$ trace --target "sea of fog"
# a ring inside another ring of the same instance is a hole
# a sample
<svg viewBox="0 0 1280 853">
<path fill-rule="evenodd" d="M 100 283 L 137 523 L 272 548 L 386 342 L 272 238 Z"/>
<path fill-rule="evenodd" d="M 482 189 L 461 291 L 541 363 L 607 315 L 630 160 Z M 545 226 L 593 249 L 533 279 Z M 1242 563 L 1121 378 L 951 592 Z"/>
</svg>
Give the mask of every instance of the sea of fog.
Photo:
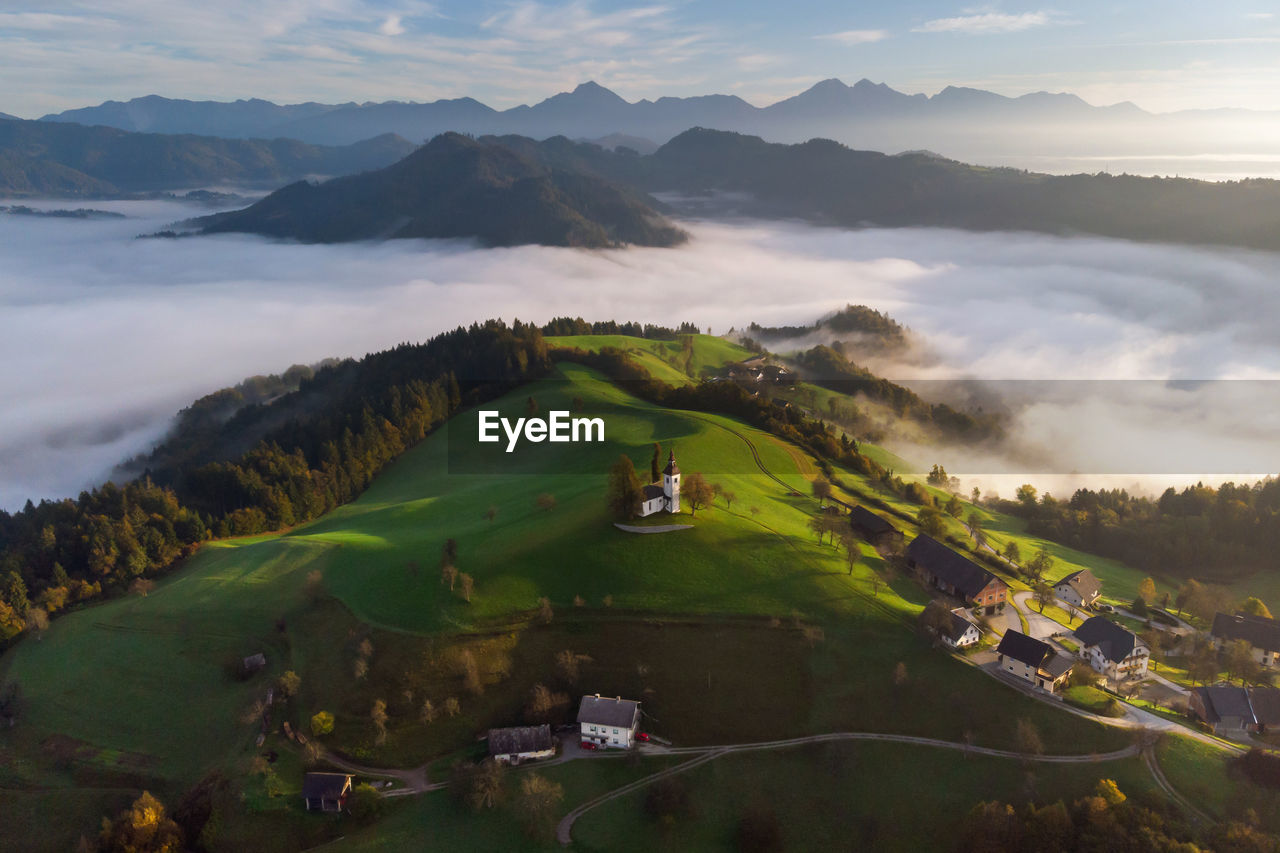
<svg viewBox="0 0 1280 853">
<path fill-rule="evenodd" d="M 960 376 L 988 379 L 1008 400 L 1014 441 L 1000 454 L 896 444 L 920 465 L 941 462 L 966 483 L 1008 492 L 1024 478 L 1060 492 L 1077 484 L 1159 487 L 1164 483 L 1274 473 L 1280 411 L 1272 381 L 1280 376 L 1280 255 L 1148 245 L 1105 240 L 919 229 L 851 231 L 766 222 L 685 222 L 694 239 L 685 248 L 587 251 L 533 247 L 482 250 L 464 242 L 405 241 L 339 246 L 299 246 L 244 236 L 140 240 L 135 237 L 205 211 L 179 202 L 94 202 L 126 219 L 72 220 L 0 215 L 0 508 L 17 508 L 26 500 L 73 495 L 161 437 L 173 413 L 199 396 L 252 375 L 335 356 L 356 356 L 489 317 L 540 321 L 562 314 L 673 324 L 689 320 L 718 334 L 751 323 L 802 324 L 851 302 L 883 309 L 910 327 L 928 352 L 876 368 L 909 383 Z"/>
</svg>

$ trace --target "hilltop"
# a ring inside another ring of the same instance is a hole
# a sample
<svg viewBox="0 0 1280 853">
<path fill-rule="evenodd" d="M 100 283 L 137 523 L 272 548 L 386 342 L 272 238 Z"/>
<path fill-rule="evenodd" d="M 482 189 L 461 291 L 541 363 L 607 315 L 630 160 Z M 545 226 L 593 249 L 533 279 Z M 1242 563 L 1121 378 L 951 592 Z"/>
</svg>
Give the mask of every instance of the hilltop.
<svg viewBox="0 0 1280 853">
<path fill-rule="evenodd" d="M 599 248 L 622 245 L 671 246 L 686 240 L 684 233 L 667 222 L 649 205 L 657 203 L 589 174 L 547 166 L 497 142 L 450 133 L 439 136 L 398 163 L 380 170 L 314 185 L 303 181 L 284 188 L 243 210 L 213 215 L 193 221 L 202 233 L 246 232 L 302 241 L 330 243 L 381 238 L 476 238 L 490 247 L 529 244 Z"/>
</svg>

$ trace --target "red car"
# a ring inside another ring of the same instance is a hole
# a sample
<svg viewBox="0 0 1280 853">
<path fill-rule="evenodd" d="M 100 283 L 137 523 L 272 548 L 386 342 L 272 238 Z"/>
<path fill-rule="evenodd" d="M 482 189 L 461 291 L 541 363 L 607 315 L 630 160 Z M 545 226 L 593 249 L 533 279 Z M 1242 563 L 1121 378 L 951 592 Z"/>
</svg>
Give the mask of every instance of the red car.
<svg viewBox="0 0 1280 853">
<path fill-rule="evenodd" d="M 584 741 L 580 743 L 580 748 L 584 750 L 598 750 L 598 745 L 594 742 L 588 741 Z"/>
<path fill-rule="evenodd" d="M 638 732 L 636 736 L 636 740 L 642 742 L 650 742 L 650 735 L 646 732 Z"/>
</svg>

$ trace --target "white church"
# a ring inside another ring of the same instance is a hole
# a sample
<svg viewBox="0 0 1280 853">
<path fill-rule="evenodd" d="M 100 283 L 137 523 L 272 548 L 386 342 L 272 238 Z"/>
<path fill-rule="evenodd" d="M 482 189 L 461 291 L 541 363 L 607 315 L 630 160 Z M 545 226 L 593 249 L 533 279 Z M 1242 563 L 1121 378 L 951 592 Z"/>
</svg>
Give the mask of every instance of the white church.
<svg viewBox="0 0 1280 853">
<path fill-rule="evenodd" d="M 663 511 L 673 513 L 680 513 L 680 472 L 674 457 L 674 451 L 670 451 L 668 463 L 662 472 L 662 482 L 645 485 L 642 489 L 639 516 L 644 517 Z"/>
</svg>

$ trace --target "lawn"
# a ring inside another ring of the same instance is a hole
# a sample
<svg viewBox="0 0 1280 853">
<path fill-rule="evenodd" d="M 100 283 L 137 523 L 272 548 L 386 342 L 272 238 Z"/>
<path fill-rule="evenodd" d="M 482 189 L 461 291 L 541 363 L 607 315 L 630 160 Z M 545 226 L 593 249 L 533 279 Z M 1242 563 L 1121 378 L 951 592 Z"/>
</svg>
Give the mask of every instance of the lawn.
<svg viewBox="0 0 1280 853">
<path fill-rule="evenodd" d="M 1120 707 L 1118 700 L 1098 688 L 1090 686 L 1078 686 L 1067 688 L 1063 693 L 1064 700 L 1069 704 L 1097 714 L 1115 717 L 1123 716 L 1123 711 Z"/>
<path fill-rule="evenodd" d="M 1019 805 L 1031 798 L 1038 802 L 1070 801 L 1092 793 L 1099 778 L 1111 778 L 1132 798 L 1159 797 L 1140 759 L 1132 758 L 1095 765 L 1037 765 L 1029 768 L 1013 760 L 964 756 L 958 752 L 903 745 L 837 742 L 762 753 L 728 755 L 682 774 L 690 793 L 691 814 L 665 830 L 643 812 L 644 789 L 591 810 L 574 825 L 575 846 L 584 850 L 734 850 L 735 825 L 747 812 L 773 810 L 780 824 L 785 850 L 858 849 L 915 851 L 951 848 L 958 823 L 979 801 L 997 799 Z M 927 785 L 927 804 L 920 798 Z"/>
<path fill-rule="evenodd" d="M 1280 791 L 1259 787 L 1238 774 L 1230 765 L 1232 760 L 1224 751 L 1194 739 L 1181 736 L 1166 736 L 1158 743 L 1157 754 L 1161 769 L 1172 786 L 1200 808 L 1221 819 L 1244 819 L 1249 809 L 1255 814 L 1263 828 L 1271 832 L 1280 832 Z"/>
</svg>

